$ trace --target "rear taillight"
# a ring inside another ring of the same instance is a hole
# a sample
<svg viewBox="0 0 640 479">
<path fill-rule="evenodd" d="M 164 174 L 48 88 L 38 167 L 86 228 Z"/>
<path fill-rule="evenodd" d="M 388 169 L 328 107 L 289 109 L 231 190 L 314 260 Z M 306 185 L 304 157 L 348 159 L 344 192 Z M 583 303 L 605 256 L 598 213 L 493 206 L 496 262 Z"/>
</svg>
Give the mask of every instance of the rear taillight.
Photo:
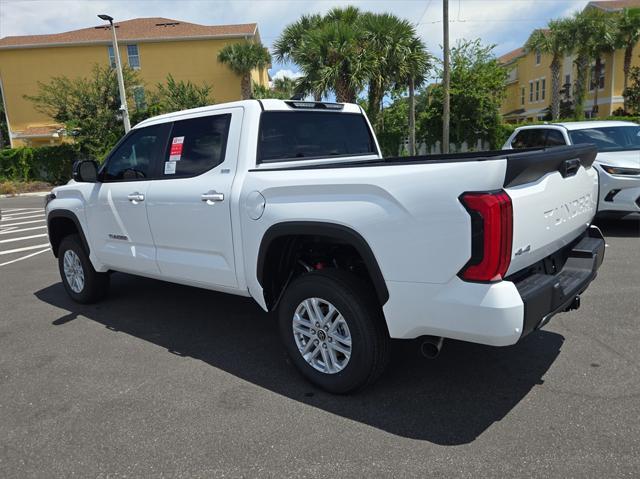
<svg viewBox="0 0 640 479">
<path fill-rule="evenodd" d="M 508 269 L 510 263 L 513 233 L 513 219 L 511 198 L 503 191 L 495 192 L 477 192 L 465 193 L 459 199 L 471 215 L 472 235 L 472 257 L 459 274 L 462 279 L 470 281 L 499 281 L 503 279 Z"/>
</svg>

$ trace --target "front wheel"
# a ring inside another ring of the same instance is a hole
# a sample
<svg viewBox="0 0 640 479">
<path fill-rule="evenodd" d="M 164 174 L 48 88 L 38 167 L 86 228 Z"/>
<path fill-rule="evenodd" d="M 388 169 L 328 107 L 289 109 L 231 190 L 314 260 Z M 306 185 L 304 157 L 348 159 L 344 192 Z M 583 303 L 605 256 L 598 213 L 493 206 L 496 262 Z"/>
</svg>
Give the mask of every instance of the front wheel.
<svg viewBox="0 0 640 479">
<path fill-rule="evenodd" d="M 95 302 L 103 297 L 107 294 L 109 285 L 109 277 L 108 273 L 99 273 L 94 269 L 78 235 L 68 235 L 61 242 L 58 251 L 58 256 L 59 270 L 64 287 L 68 294 L 74 301 L 86 304 Z"/>
<path fill-rule="evenodd" d="M 347 272 L 335 269 L 308 272 L 295 279 L 286 290 L 279 306 L 279 331 L 288 353 L 295 365 L 305 377 L 318 386 L 332 393 L 347 393 L 364 387 L 374 382 L 382 373 L 388 358 L 388 337 L 381 309 L 377 299 L 359 278 Z"/>
</svg>

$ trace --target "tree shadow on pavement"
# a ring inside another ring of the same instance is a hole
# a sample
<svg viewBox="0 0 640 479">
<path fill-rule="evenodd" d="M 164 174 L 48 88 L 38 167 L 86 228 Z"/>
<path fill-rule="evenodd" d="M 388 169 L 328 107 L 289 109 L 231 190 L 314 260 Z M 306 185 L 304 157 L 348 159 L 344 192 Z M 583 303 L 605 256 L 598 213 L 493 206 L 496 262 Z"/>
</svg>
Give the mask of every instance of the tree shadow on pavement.
<svg viewBox="0 0 640 479">
<path fill-rule="evenodd" d="M 40 300 L 65 310 L 65 314 L 53 322 L 52 327 L 73 327 L 75 316 L 82 316 L 102 324 L 110 330 L 123 332 L 167 349 L 171 353 L 195 358 L 268 390 L 321 409 L 403 437 L 429 441 L 441 445 L 456 445 L 470 443 L 494 423 L 502 419 L 536 386 L 559 354 L 564 338 L 556 333 L 540 331 L 531 334 L 515 347 L 495 348 L 454 341 L 446 341 L 439 359 L 428 361 L 419 356 L 417 344 L 411 341 L 395 341 L 392 345 L 392 360 L 382 378 L 370 388 L 351 396 L 336 396 L 320 391 L 301 377 L 287 359 L 278 337 L 274 316 L 264 313 L 253 300 L 121 274 L 113 274 L 110 296 L 100 304 L 88 306 L 72 303 L 59 283 L 38 291 L 36 295 Z"/>
<path fill-rule="evenodd" d="M 632 215 L 624 218 L 596 218 L 594 224 L 600 228 L 605 237 L 612 236 L 610 237 L 640 238 L 640 216 L 636 215 Z"/>
</svg>

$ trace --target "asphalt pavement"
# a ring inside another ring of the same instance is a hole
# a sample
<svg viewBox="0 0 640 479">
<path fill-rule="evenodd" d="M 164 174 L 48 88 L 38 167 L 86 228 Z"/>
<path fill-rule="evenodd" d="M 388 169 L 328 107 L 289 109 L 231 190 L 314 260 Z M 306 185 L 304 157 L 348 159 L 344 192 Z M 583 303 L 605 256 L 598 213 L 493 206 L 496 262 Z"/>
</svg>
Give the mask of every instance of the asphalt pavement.
<svg viewBox="0 0 640 479">
<path fill-rule="evenodd" d="M 43 229 L 42 198 L 0 198 L 3 218 L 0 224 L 0 477 L 385 477 L 638 477 L 640 465 L 640 220 L 600 222 L 609 245 L 599 276 L 583 296 L 580 310 L 555 316 L 549 325 L 512 347 L 494 348 L 447 340 L 438 360 L 421 359 L 413 342 L 394 342 L 392 362 L 378 384 L 354 396 L 338 397 L 322 392 L 303 380 L 288 361 L 277 337 L 274 318 L 247 299 L 117 273 L 112 276 L 110 296 L 103 302 L 89 306 L 76 305 L 65 294 Z"/>
</svg>

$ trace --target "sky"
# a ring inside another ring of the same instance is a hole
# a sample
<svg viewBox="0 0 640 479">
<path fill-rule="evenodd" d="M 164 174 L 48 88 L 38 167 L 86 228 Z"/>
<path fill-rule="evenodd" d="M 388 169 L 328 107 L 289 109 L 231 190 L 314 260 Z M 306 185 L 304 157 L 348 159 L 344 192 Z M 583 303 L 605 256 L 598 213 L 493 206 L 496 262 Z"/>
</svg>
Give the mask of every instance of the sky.
<svg viewBox="0 0 640 479">
<path fill-rule="evenodd" d="M 432 54 L 441 58 L 442 30 L 442 0 L 368 0 L 364 1 L 310 0 L 0 0 L 0 36 L 55 33 L 98 25 L 102 22 L 95 17 L 99 13 L 107 13 L 118 21 L 139 17 L 162 17 L 208 25 L 235 23 L 258 23 L 263 42 L 270 47 L 284 27 L 306 13 L 322 13 L 336 6 L 353 5 L 367 11 L 392 13 L 416 24 L 417 31 Z M 451 45 L 460 38 L 471 39 L 479 38 L 486 44 L 495 44 L 495 52 L 498 56 L 523 45 L 532 29 L 545 26 L 550 19 L 569 15 L 585 6 L 587 0 L 450 0 L 449 7 Z M 272 76 L 294 76 L 298 69 L 292 64 L 280 65 L 274 62 L 271 72 Z"/>
</svg>

